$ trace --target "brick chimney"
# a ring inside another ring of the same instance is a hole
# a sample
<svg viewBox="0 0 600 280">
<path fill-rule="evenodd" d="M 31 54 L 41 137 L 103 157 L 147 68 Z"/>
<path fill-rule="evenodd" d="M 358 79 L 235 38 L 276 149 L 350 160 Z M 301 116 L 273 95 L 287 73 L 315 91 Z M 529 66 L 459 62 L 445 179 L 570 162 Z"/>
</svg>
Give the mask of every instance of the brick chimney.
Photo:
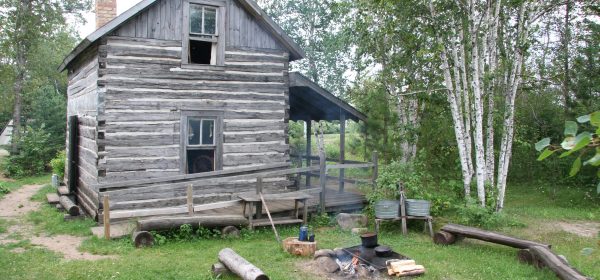
<svg viewBox="0 0 600 280">
<path fill-rule="evenodd" d="M 96 29 L 100 28 L 110 21 L 116 17 L 117 13 L 117 5 L 116 0 L 95 0 L 96 8 L 95 7 L 96 15 Z"/>
</svg>

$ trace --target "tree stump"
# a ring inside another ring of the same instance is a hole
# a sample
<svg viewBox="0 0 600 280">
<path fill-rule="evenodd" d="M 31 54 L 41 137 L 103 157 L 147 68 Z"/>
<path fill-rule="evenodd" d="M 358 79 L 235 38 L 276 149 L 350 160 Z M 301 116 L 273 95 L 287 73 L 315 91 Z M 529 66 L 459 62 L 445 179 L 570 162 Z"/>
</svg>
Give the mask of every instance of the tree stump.
<svg viewBox="0 0 600 280">
<path fill-rule="evenodd" d="M 132 241 L 134 244 L 136 248 L 145 247 L 152 247 L 154 243 L 154 239 L 151 233 L 150 233 L 146 231 L 134 231 L 132 235 Z"/>
<path fill-rule="evenodd" d="M 316 250 L 317 244 L 316 242 L 311 242 L 299 241 L 298 238 L 290 237 L 283 240 L 283 244 L 284 250 L 293 255 L 304 256 L 313 256 Z"/>
<path fill-rule="evenodd" d="M 433 237 L 433 240 L 435 244 L 442 245 L 450 245 L 456 242 L 456 236 L 453 234 L 448 232 L 442 231 L 438 231 L 440 232 L 435 233 Z"/>
</svg>

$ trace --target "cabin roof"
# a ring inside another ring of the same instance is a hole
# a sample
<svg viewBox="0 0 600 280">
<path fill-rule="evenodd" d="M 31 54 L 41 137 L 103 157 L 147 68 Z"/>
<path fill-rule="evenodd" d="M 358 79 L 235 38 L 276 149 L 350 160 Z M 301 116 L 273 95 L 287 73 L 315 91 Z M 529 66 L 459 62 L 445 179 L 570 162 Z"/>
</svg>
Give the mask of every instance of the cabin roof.
<svg viewBox="0 0 600 280">
<path fill-rule="evenodd" d="M 366 121 L 367 117 L 362 113 L 343 100 L 337 97 L 300 73 L 294 72 L 290 72 L 290 119 L 294 121 L 302 121 L 313 120 L 318 121 L 322 120 L 329 121 L 341 119 L 341 113 L 345 113 L 347 119 L 351 119 L 355 121 Z"/>
<path fill-rule="evenodd" d="M 105 25 L 101 27 L 85 38 L 66 56 L 59 68 L 60 73 L 67 68 L 71 62 L 90 46 L 103 37 L 109 34 L 127 22 L 128 20 L 142 12 L 153 4 L 159 0 L 143 0 L 123 13 L 116 17 Z M 237 0 L 246 10 L 258 20 L 258 22 L 290 52 L 290 61 L 298 60 L 304 58 L 306 54 L 302 48 L 289 37 L 278 24 L 273 21 L 258 5 L 254 0 Z"/>
</svg>

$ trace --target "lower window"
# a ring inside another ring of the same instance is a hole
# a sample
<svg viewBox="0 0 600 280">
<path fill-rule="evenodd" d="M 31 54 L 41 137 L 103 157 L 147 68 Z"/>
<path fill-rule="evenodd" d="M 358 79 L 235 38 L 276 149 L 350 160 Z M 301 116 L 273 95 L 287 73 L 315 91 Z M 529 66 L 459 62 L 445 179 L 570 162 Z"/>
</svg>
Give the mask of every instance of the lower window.
<svg viewBox="0 0 600 280">
<path fill-rule="evenodd" d="M 186 173 L 191 174 L 215 171 L 219 169 L 219 163 L 220 159 L 219 155 L 220 151 L 218 144 L 220 142 L 218 137 L 216 137 L 218 121 L 218 117 L 200 117 L 188 116 L 186 121 L 185 154 Z"/>
</svg>

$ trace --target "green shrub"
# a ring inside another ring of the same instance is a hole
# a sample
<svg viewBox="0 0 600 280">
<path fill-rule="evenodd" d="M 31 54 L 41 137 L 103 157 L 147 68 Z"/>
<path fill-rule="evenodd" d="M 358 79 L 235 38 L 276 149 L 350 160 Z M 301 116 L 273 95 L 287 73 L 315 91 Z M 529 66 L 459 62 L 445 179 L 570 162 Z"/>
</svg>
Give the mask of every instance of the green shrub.
<svg viewBox="0 0 600 280">
<path fill-rule="evenodd" d="M 50 164 L 53 173 L 58 175 L 59 179 L 59 181 L 64 178 L 65 167 L 66 161 L 66 153 L 63 149 L 63 151 L 59 152 L 55 158 L 51 160 Z"/>
<path fill-rule="evenodd" d="M 33 128 L 28 126 L 20 142 L 19 149 L 19 154 L 10 156 L 5 163 L 4 168 L 6 175 L 13 177 L 22 177 L 40 174 L 46 171 L 47 165 L 55 155 L 55 151 L 47 145 L 50 137 L 50 134 L 46 132 L 43 125 L 39 128 Z"/>
<path fill-rule="evenodd" d="M 327 160 L 328 159 L 332 159 L 336 160 L 340 158 L 340 155 L 339 146 L 335 145 L 325 145 L 325 151 Z"/>
<path fill-rule="evenodd" d="M 493 204 L 491 206 L 481 207 L 475 199 L 468 199 L 466 204 L 457 207 L 457 222 L 461 224 L 482 228 L 487 229 L 493 229 L 508 226 L 523 226 L 523 224 L 507 216 L 503 213 L 497 213 Z"/>
<path fill-rule="evenodd" d="M 10 189 L 5 183 L 1 182 L 0 183 L 0 194 L 6 194 L 10 193 L 11 190 Z"/>
</svg>

